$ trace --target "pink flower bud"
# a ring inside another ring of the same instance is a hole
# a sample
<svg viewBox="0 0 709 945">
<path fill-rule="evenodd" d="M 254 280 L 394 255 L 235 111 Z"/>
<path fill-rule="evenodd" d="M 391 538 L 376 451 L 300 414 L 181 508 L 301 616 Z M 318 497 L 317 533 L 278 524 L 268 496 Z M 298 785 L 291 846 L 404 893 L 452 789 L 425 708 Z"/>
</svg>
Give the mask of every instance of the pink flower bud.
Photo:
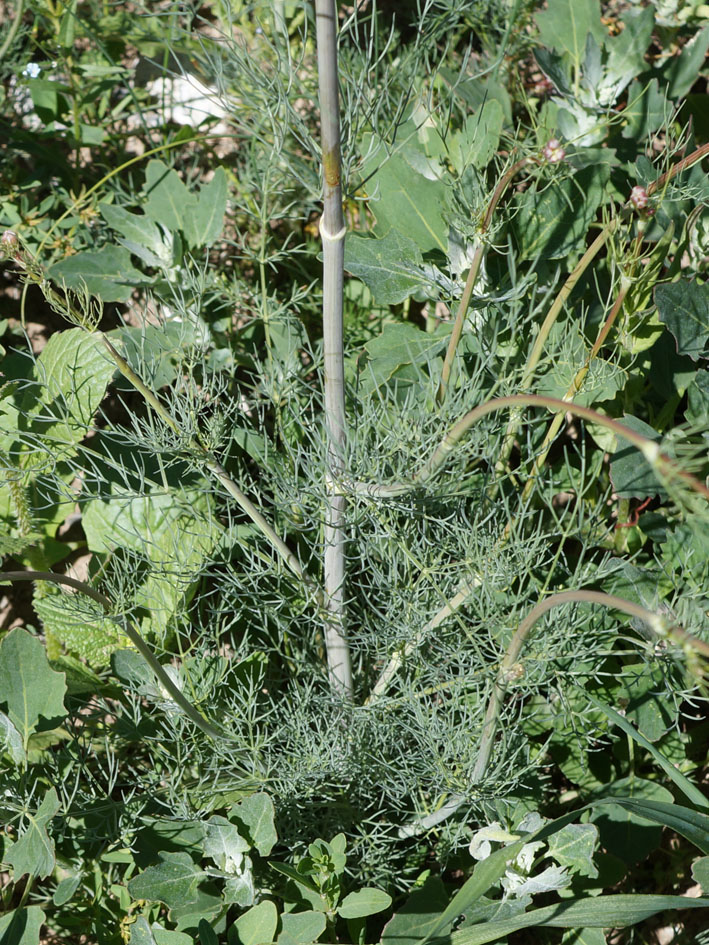
<svg viewBox="0 0 709 945">
<path fill-rule="evenodd" d="M 630 203 L 634 206 L 636 210 L 641 210 L 645 209 L 648 203 L 648 197 L 646 189 L 641 186 L 637 185 L 632 188 L 630 196 Z"/>
<path fill-rule="evenodd" d="M 557 138 L 552 138 L 547 143 L 543 149 L 543 155 L 546 160 L 551 163 L 558 163 L 563 161 L 566 153 L 560 142 Z"/>
</svg>

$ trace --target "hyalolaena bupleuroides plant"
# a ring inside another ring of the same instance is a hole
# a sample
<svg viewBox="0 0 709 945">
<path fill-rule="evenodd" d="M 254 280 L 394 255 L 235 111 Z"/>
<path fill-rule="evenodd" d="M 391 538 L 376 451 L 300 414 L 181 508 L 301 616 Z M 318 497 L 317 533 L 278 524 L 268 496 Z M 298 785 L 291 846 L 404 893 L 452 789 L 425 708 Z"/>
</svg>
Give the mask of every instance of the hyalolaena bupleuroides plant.
<svg viewBox="0 0 709 945">
<path fill-rule="evenodd" d="M 381 866 L 392 838 L 407 840 L 451 818 L 451 845 L 465 835 L 465 811 L 484 811 L 515 790 L 541 756 L 520 721 L 525 702 L 552 687 L 571 718 L 598 718 L 583 696 L 583 683 L 601 678 L 619 629 L 601 609 L 630 614 L 651 638 L 631 644 L 660 658 L 669 680 L 682 675 L 671 655 L 687 655 L 696 674 L 709 646 L 668 609 L 599 590 L 620 568 L 593 543 L 604 517 L 603 456 L 580 442 L 567 466 L 580 511 L 535 501 L 547 456 L 569 416 L 631 448 L 682 512 L 706 522 L 707 489 L 699 463 L 684 462 L 653 438 L 582 401 L 588 379 L 650 261 L 639 226 L 640 193 L 610 209 L 557 292 L 479 292 L 505 200 L 524 171 L 528 187 L 567 172 L 559 138 L 507 155 L 454 274 L 444 278 L 430 260 L 443 251 L 434 232 L 427 259 L 394 227 L 375 241 L 352 237 L 351 273 L 377 268 L 362 243 L 397 243 L 402 277 L 442 285 L 459 304 L 451 328 L 425 333 L 405 323 L 366 343 L 367 364 L 344 360 L 343 291 L 347 225 L 343 205 L 335 4 L 318 0 L 316 7 L 322 174 L 322 350 L 302 336 L 295 309 L 275 312 L 266 290 L 261 297 L 266 356 L 247 358 L 248 384 L 232 360 L 221 374 L 199 323 L 203 284 L 185 268 L 158 286 L 165 309 L 180 312 L 161 327 L 178 330 L 176 365 L 153 324 L 137 339 L 131 329 L 103 330 L 105 315 L 86 287 L 69 287 L 70 266 L 47 269 L 12 230 L 2 236 L 3 251 L 72 325 L 36 362 L 32 379 L 6 393 L 10 423 L 25 410 L 1 458 L 17 524 L 13 540 L 26 539 L 42 522 L 41 510 L 27 507 L 30 492 L 52 510 L 77 501 L 69 483 L 83 477 L 83 522 L 98 565 L 86 583 L 43 567 L 3 573 L 6 580 L 48 581 L 73 587 L 100 605 L 94 626 L 107 635 L 104 613 L 152 668 L 164 693 L 152 703 L 171 741 L 190 740 L 196 760 L 166 788 L 166 802 L 215 809 L 230 793 L 260 782 L 282 801 L 284 823 L 311 809 L 375 849 Z M 611 304 L 561 396 L 534 392 L 570 296 L 608 245 L 618 259 Z M 198 216 L 199 201 L 174 171 L 152 157 L 143 213 L 103 209 L 105 221 L 144 259 L 158 257 L 169 236 L 147 212 L 172 187 Z M 508 351 L 510 370 L 496 378 L 495 331 L 480 313 L 508 306 L 522 336 L 539 322 L 532 347 L 517 370 L 516 339 L 501 325 L 498 349 Z M 655 200 L 708 153 L 704 145 L 679 158 L 648 182 L 642 199 Z M 214 693 L 196 685 L 202 659 L 223 655 L 224 637 L 238 658 L 223 664 Z M 416 173 L 393 153 L 384 159 L 371 139 L 363 159 L 400 176 L 402 193 Z M 124 430 L 99 405 L 112 387 L 133 417 Z M 250 209 L 263 237 L 256 254 L 263 289 L 268 272 L 264 250 L 269 215 Z M 217 238 L 207 227 L 203 243 L 177 213 L 173 227 L 193 250 Z M 486 190 L 462 157 L 460 183 L 479 197 Z M 413 140 L 429 126 L 425 115 L 400 121 Z M 47 632 L 60 636 L 60 620 L 38 599 Z M 179 657 L 177 669 L 158 660 L 151 648 Z M 100 450 L 90 444 L 96 415 L 101 416 Z M 72 620 L 71 597 L 52 599 Z M 529 419 L 531 410 L 550 418 L 544 430 Z M 480 335 L 477 350 L 466 329 L 471 319 Z M 482 110 L 492 128 L 499 110 L 485 105 Z M 221 175 L 209 195 L 218 211 Z M 212 740 L 198 746 L 191 723 Z M 441 181 L 420 175 L 438 194 Z M 435 230 L 424 206 L 422 228 Z M 313 377 L 322 368 L 322 397 Z M 210 283 L 211 298 L 227 288 Z"/>
</svg>

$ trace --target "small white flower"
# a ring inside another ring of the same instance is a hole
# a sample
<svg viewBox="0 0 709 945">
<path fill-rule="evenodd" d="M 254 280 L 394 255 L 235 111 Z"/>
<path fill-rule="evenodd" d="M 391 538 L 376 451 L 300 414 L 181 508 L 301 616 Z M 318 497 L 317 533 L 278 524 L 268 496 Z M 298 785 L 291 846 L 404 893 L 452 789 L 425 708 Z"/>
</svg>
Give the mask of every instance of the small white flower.
<svg viewBox="0 0 709 945">
<path fill-rule="evenodd" d="M 648 195 L 646 189 L 641 186 L 634 186 L 631 191 L 630 197 L 630 201 L 637 210 L 645 209 L 648 203 Z"/>
<path fill-rule="evenodd" d="M 566 153 L 558 138 L 553 138 L 548 141 L 543 150 L 543 155 L 546 160 L 551 163 L 560 163 L 565 157 Z"/>
<path fill-rule="evenodd" d="M 41 71 L 41 67 L 37 63 L 31 62 L 23 69 L 22 75 L 29 78 L 36 79 L 40 75 Z"/>
</svg>

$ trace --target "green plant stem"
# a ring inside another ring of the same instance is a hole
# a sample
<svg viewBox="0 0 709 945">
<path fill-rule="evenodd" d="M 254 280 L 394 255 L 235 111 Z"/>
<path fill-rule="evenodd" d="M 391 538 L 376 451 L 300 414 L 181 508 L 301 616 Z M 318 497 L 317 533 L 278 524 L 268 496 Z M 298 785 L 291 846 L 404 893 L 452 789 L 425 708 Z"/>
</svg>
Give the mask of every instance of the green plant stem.
<svg viewBox="0 0 709 945">
<path fill-rule="evenodd" d="M 577 372 L 562 399 L 571 405 L 581 389 L 592 363 L 621 311 L 625 299 L 631 285 L 630 281 L 624 278 L 619 292 L 614 302 L 612 309 L 598 333 L 596 340 L 583 365 Z M 528 475 L 521 497 L 522 504 L 526 501 L 534 488 L 539 474 L 545 462 L 552 444 L 560 429 L 567 411 L 557 413 L 550 425 Z M 505 526 L 505 536 L 509 533 L 512 526 L 512 520 Z"/>
<path fill-rule="evenodd" d="M 0 48 L 0 62 L 4 59 L 14 40 L 20 27 L 24 11 L 24 0 L 17 0 L 15 11 L 12 23 Z"/>
<path fill-rule="evenodd" d="M 337 50 L 337 13 L 335 0 L 315 0 L 323 175 L 323 211 L 320 227 L 323 246 L 323 319 L 325 416 L 328 463 L 327 489 L 328 493 L 324 530 L 325 639 L 330 681 L 333 690 L 350 700 L 353 692 L 351 657 L 346 635 L 345 592 L 345 523 L 346 497 L 340 485 L 344 468 L 346 433 L 344 383 L 343 328 L 344 241 L 346 230 L 342 205 L 340 131 Z"/>
<path fill-rule="evenodd" d="M 526 391 L 530 386 L 550 332 L 564 305 L 580 279 L 600 250 L 617 229 L 623 216 L 617 215 L 604 225 L 600 233 L 584 254 L 562 287 L 549 310 L 536 338 L 526 364 L 520 384 L 521 390 Z M 702 160 L 709 152 L 709 144 L 705 144 L 675 164 L 670 169 L 648 185 L 646 190 L 649 197 L 671 181 L 673 177 Z M 506 468 L 519 428 L 521 413 L 514 410 L 508 422 L 499 457 L 495 467 L 498 475 L 492 488 L 492 497 L 499 487 L 499 481 Z M 627 201 L 623 210 L 627 212 L 631 205 Z"/>
<path fill-rule="evenodd" d="M 67 586 L 84 594 L 102 606 L 107 616 L 117 623 L 149 665 L 164 688 L 192 721 L 206 734 L 215 739 L 235 740 L 203 717 L 185 697 L 166 672 L 142 637 L 139 632 L 127 618 L 114 616 L 111 612 L 112 606 L 110 599 L 86 583 L 71 577 L 47 571 L 12 571 L 0 573 L 0 582 L 23 581 L 45 581 Z"/>
<path fill-rule="evenodd" d="M 195 439 L 189 438 L 188 447 L 199 454 L 210 472 L 236 501 L 245 513 L 268 540 L 295 576 L 299 578 L 308 589 L 317 593 L 317 589 L 293 553 L 251 501 L 235 483 L 211 452 Z M 162 404 L 152 390 L 148 388 L 104 334 L 99 332 L 99 336 L 109 354 L 121 373 L 135 388 L 169 428 L 178 435 L 183 435 L 179 425 Z"/>
<path fill-rule="evenodd" d="M 492 755 L 500 712 L 509 683 L 523 675 L 524 667 L 518 663 L 522 649 L 531 630 L 540 617 L 551 609 L 570 603 L 589 603 L 619 610 L 644 621 L 659 639 L 674 638 L 686 649 L 692 649 L 709 658 L 709 645 L 676 626 L 669 626 L 661 616 L 619 596 L 588 590 L 571 590 L 555 594 L 538 603 L 519 624 L 501 661 L 490 699 L 487 706 L 478 755 L 471 777 L 472 784 L 479 784 L 484 778 Z M 454 814 L 467 800 L 463 795 L 452 795 L 438 810 L 403 828 L 399 833 L 403 836 L 414 836 L 432 828 Z"/>
<path fill-rule="evenodd" d="M 661 452 L 656 442 L 626 427 L 618 421 L 585 407 L 554 398 L 528 394 L 494 399 L 471 410 L 450 429 L 431 457 L 414 477 L 412 484 L 387 486 L 356 484 L 358 492 L 374 496 L 387 497 L 401 494 L 434 475 L 441 467 L 450 453 L 475 422 L 487 414 L 511 407 L 515 409 L 527 406 L 540 406 L 553 410 L 562 417 L 566 411 L 605 427 L 637 448 L 659 475 L 680 480 L 684 485 L 703 498 L 709 501 L 709 488 L 694 476 L 678 467 L 674 461 Z M 367 703 L 377 701 L 386 691 L 404 661 L 446 617 L 460 608 L 479 584 L 476 580 L 465 584 L 457 594 L 409 641 L 393 654 L 372 690 Z M 510 531 L 507 527 L 500 541 L 505 540 Z"/>
<path fill-rule="evenodd" d="M 501 198 L 516 175 L 531 159 L 523 158 L 512 165 L 501 178 L 496 187 L 480 227 L 479 236 L 460 302 L 457 311 L 443 365 L 439 387 L 437 393 L 437 402 L 442 403 L 445 397 L 456 352 L 459 343 L 473 291 L 478 277 L 485 250 L 484 237 L 488 230 L 495 210 Z"/>
</svg>

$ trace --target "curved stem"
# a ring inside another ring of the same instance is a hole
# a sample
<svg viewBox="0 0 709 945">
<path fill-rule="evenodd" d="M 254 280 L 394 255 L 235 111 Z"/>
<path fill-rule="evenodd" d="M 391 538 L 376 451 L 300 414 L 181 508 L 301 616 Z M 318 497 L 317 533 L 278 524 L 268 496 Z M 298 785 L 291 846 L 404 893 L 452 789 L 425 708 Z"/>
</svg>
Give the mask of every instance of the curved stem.
<svg viewBox="0 0 709 945">
<path fill-rule="evenodd" d="M 206 734 L 215 739 L 237 741 L 204 718 L 186 698 L 163 668 L 139 632 L 127 618 L 111 615 L 112 605 L 110 599 L 84 582 L 68 576 L 46 571 L 11 571 L 0 573 L 0 582 L 21 581 L 46 581 L 70 587 L 82 593 L 101 605 L 108 617 L 117 623 L 149 665 L 162 685 L 190 719 Z"/>
<path fill-rule="evenodd" d="M 478 756 L 471 777 L 472 784 L 477 784 L 483 780 L 492 754 L 499 716 L 508 684 L 524 672 L 524 667 L 516 665 L 523 646 L 532 628 L 543 614 L 556 607 L 575 602 L 584 602 L 613 608 L 642 619 L 653 633 L 661 639 L 669 637 L 678 640 L 685 649 L 692 649 L 709 658 L 709 645 L 676 626 L 668 626 L 663 617 L 619 596 L 588 590 L 558 592 L 537 604 L 520 623 L 502 659 L 490 699 L 487 706 Z M 404 827 L 399 832 L 401 836 L 412 837 L 430 829 L 454 814 L 468 799 L 463 795 L 452 795 L 440 809 Z"/>
<path fill-rule="evenodd" d="M 520 394 L 494 399 L 471 410 L 452 426 L 432 456 L 414 477 L 413 485 L 426 480 L 440 468 L 451 451 L 474 424 L 485 415 L 510 407 L 538 406 L 547 408 L 556 412 L 565 411 L 605 427 L 637 448 L 646 460 L 659 474 L 679 479 L 693 491 L 709 500 L 709 488 L 695 477 L 678 467 L 674 461 L 661 452 L 657 442 L 632 430 L 616 420 L 587 407 L 570 403 L 565 400 L 535 394 Z"/>
<path fill-rule="evenodd" d="M 6 54 L 11 46 L 19 29 L 24 11 L 24 0 L 17 0 L 15 12 L 12 23 L 9 29 L 5 39 L 0 47 L 0 62 L 4 59 Z"/>
<path fill-rule="evenodd" d="M 478 277 L 484 254 L 484 243 L 482 238 L 489 228 L 495 210 L 501 198 L 514 177 L 532 158 L 523 158 L 514 163 L 501 178 L 496 187 L 480 228 L 480 237 L 477 243 L 464 289 L 457 311 L 443 365 L 439 387 L 437 393 L 437 402 L 442 403 L 445 397 L 453 363 L 472 295 L 473 290 Z"/>
</svg>

